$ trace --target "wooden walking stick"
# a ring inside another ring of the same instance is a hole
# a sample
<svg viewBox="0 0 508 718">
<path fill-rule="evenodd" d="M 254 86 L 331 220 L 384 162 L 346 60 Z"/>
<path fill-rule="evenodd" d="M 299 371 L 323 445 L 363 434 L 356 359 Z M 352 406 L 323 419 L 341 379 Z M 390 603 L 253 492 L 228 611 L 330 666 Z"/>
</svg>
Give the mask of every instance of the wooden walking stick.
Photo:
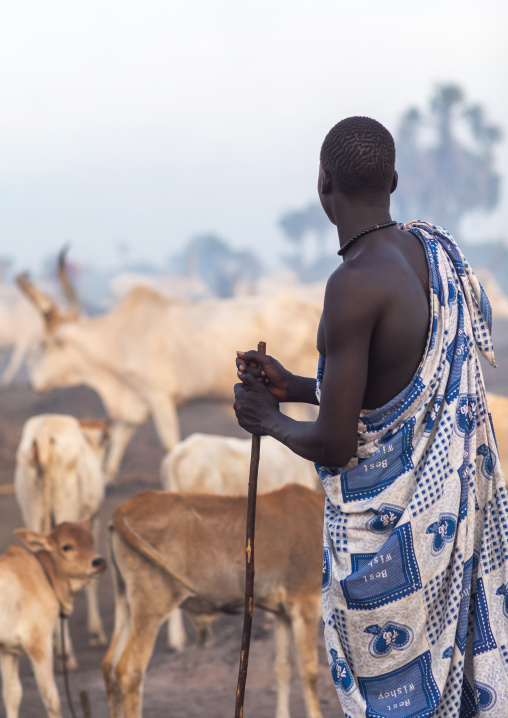
<svg viewBox="0 0 508 718">
<path fill-rule="evenodd" d="M 260 453 L 260 436 L 252 435 L 251 456 L 249 476 L 247 511 L 246 546 L 246 572 L 244 618 L 242 641 L 236 697 L 235 718 L 243 718 L 243 711 L 250 645 L 253 611 L 254 575 L 254 539 L 258 472 Z M 266 342 L 258 342 L 258 353 L 266 354 Z"/>
</svg>

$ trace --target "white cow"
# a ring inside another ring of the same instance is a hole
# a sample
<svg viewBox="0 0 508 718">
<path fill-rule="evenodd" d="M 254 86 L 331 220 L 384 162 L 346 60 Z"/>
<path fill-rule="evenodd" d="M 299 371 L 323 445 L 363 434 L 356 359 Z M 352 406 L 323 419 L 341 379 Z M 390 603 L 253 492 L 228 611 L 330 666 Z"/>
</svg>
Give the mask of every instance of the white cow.
<svg viewBox="0 0 508 718">
<path fill-rule="evenodd" d="M 251 448 L 251 440 L 207 434 L 195 433 L 180 442 L 164 458 L 161 464 L 161 487 L 167 491 L 192 492 L 237 496 L 247 496 Z M 287 484 L 299 484 L 311 489 L 321 488 L 316 471 L 312 463 L 300 457 L 276 440 L 268 436 L 262 437 L 257 487 L 259 495 L 276 490 Z M 176 608 L 168 620 L 168 647 L 178 651 L 185 647 L 187 640 L 181 612 Z M 205 643 L 210 636 L 209 623 L 197 624 L 199 643 Z"/>
<path fill-rule="evenodd" d="M 52 635 L 61 609 L 66 616 L 72 613 L 74 599 L 78 591 L 91 580 L 99 577 L 106 568 L 106 561 L 94 550 L 93 539 L 87 528 L 88 521 L 77 524 L 67 522 L 57 526 L 48 535 L 35 532 L 28 529 L 19 529 L 14 531 L 26 546 L 11 546 L 6 553 L 0 557 L 0 662 L 3 698 L 7 718 L 17 718 L 22 695 L 22 687 L 19 677 L 19 657 L 25 654 L 30 660 L 40 694 L 49 718 L 61 718 L 60 702 L 53 671 Z"/>
<path fill-rule="evenodd" d="M 12 381 L 32 348 L 40 342 L 44 333 L 44 326 L 40 314 L 19 290 L 16 286 L 0 285 L 0 348 L 13 348 L 8 363 L 1 376 L 0 383 L 6 385 Z"/>
<path fill-rule="evenodd" d="M 267 342 L 269 351 L 298 374 L 310 376 L 315 373 L 317 361 L 315 341 L 321 309 L 318 303 L 289 295 L 206 300 L 198 303 L 179 302 L 165 298 L 146 288 L 136 288 L 108 314 L 92 318 L 64 315 L 23 276 L 18 282 L 46 319 L 45 339 L 30 369 L 31 382 L 36 391 L 46 391 L 56 387 L 85 384 L 95 389 L 101 396 L 109 417 L 114 423 L 111 454 L 108 459 L 108 479 L 116 473 L 124 448 L 136 427 L 151 414 L 161 443 L 170 451 L 180 439 L 177 405 L 201 397 L 232 400 L 232 386 L 236 383 L 235 350 L 255 347 L 260 339 Z"/>
<path fill-rule="evenodd" d="M 251 446 L 251 440 L 232 437 L 195 433 L 180 442 L 163 459 L 161 465 L 161 482 L 163 490 L 206 493 L 221 495 L 247 496 Z M 258 478 L 258 493 L 267 493 L 276 490 L 289 483 L 296 483 L 316 490 L 320 486 L 313 463 L 298 456 L 272 437 L 262 437 Z"/>
<path fill-rule="evenodd" d="M 5 385 L 11 382 L 19 370 L 24 360 L 28 358 L 31 352 L 42 341 L 44 334 L 44 322 L 41 316 L 42 309 L 45 321 L 52 321 L 52 311 L 44 301 L 46 295 L 41 295 L 43 302 L 39 307 L 33 307 L 33 301 L 27 301 L 26 292 L 20 292 L 20 287 L 0 284 L 0 348 L 13 348 L 9 361 L 0 379 L 0 383 Z M 57 261 L 57 276 L 69 310 L 68 316 L 77 316 L 81 311 L 79 300 L 66 270 L 65 262 L 68 249 L 68 244 L 59 253 Z"/>
<path fill-rule="evenodd" d="M 25 524 L 32 530 L 47 533 L 57 524 L 67 521 L 76 522 L 90 516 L 90 528 L 97 541 L 99 530 L 98 514 L 104 497 L 105 483 L 103 464 L 108 441 L 108 431 L 103 421 L 80 421 L 71 416 L 50 414 L 31 417 L 24 425 L 21 439 L 16 455 L 16 466 L 14 483 L 16 496 Z M 96 646 L 106 645 L 106 639 L 99 611 L 97 585 L 94 581 L 87 586 L 88 626 L 90 644 Z M 68 668 L 75 669 L 78 665 L 67 633 Z M 60 653 L 60 642 L 56 649 Z"/>
</svg>

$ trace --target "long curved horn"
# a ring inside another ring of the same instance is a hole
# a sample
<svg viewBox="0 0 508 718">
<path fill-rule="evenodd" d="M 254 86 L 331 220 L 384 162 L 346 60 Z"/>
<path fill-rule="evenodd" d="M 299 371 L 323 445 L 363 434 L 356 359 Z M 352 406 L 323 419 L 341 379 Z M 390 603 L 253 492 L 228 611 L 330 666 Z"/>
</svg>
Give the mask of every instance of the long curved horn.
<svg viewBox="0 0 508 718">
<path fill-rule="evenodd" d="M 70 245 L 66 244 L 61 250 L 58 256 L 58 277 L 65 296 L 70 306 L 71 310 L 79 314 L 81 310 L 81 304 L 78 296 L 68 274 L 65 261 Z"/>
<path fill-rule="evenodd" d="M 46 323 L 51 324 L 58 317 L 58 309 L 51 299 L 45 294 L 34 286 L 29 278 L 28 272 L 24 272 L 16 277 L 16 282 L 21 291 L 22 291 L 41 313 Z"/>
</svg>

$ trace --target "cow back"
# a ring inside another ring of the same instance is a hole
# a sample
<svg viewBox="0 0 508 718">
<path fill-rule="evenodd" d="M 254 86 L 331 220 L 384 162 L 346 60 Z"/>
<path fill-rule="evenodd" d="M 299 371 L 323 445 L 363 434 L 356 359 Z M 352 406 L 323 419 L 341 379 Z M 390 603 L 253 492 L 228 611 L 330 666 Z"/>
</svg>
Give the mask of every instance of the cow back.
<svg viewBox="0 0 508 718">
<path fill-rule="evenodd" d="M 243 600 L 245 563 L 245 533 L 247 506 L 246 498 L 201 494 L 148 491 L 139 494 L 118 507 L 113 516 L 113 524 L 125 540 L 125 526 L 160 554 L 176 573 L 183 576 L 200 594 L 208 596 L 216 605 L 237 604 Z M 257 503 L 255 551 L 256 579 L 256 601 L 273 603 L 275 595 L 286 596 L 307 590 L 312 594 L 319 592 L 322 563 L 322 538 L 324 495 L 302 486 L 292 485 L 259 497 Z M 134 550 L 144 553 L 138 544 Z"/>
</svg>

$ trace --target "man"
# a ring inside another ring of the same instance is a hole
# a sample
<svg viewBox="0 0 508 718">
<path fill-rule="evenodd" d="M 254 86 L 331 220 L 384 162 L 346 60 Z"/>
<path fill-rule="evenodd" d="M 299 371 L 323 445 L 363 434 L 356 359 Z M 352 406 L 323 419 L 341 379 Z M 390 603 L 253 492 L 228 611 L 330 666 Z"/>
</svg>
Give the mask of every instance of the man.
<svg viewBox="0 0 508 718">
<path fill-rule="evenodd" d="M 341 121 L 326 135 L 321 151 L 318 190 L 323 209 L 337 229 L 344 261 L 329 277 L 317 340 L 320 357 L 317 380 L 294 376 L 271 357 L 252 351 L 238 354 L 237 365 L 241 384 L 235 385 L 235 409 L 240 425 L 254 434 L 271 435 L 302 456 L 315 462 L 326 493 L 324 534 L 323 613 L 328 659 L 345 717 L 466 718 L 487 710 L 490 718 L 507 716 L 508 694 L 508 494 L 501 471 L 475 344 L 493 365 L 490 304 L 469 265 L 447 231 L 420 221 L 397 226 L 389 215 L 390 195 L 397 187 L 394 140 L 384 127 L 370 118 L 354 117 Z M 279 413 L 279 401 L 320 402 L 316 422 L 297 422 Z"/>
</svg>

